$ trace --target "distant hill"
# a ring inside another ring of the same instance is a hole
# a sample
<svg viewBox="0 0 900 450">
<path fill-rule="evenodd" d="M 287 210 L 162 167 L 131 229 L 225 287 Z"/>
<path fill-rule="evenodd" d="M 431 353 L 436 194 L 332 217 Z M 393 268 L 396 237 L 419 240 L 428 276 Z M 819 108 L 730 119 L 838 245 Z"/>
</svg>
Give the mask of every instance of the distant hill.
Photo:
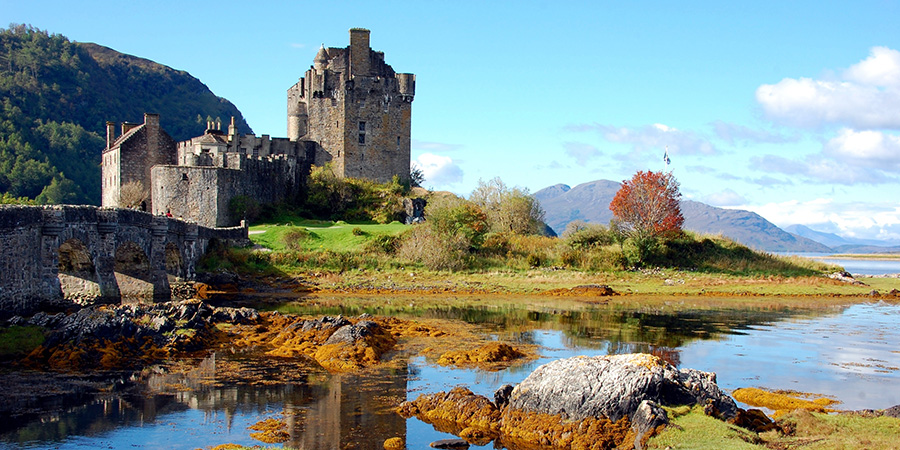
<svg viewBox="0 0 900 450">
<path fill-rule="evenodd" d="M 685 228 L 697 232 L 715 234 L 721 234 L 750 247 L 766 251 L 823 252 L 831 252 L 830 248 L 812 240 L 786 232 L 757 214 L 749 211 L 724 209 L 685 199 L 681 204 L 682 212 L 685 218 Z M 608 207 L 620 187 L 620 183 L 607 180 L 600 180 L 581 184 L 572 188 L 561 183 L 538 191 L 533 194 L 540 202 L 546 213 L 546 223 L 560 235 L 568 223 L 575 220 L 581 220 L 591 223 L 608 224 L 613 216 Z"/>
<path fill-rule="evenodd" d="M 831 247 L 834 252 L 841 253 L 895 253 L 900 252 L 900 242 L 895 240 L 891 241 L 870 239 L 847 238 L 833 233 L 828 233 L 817 231 L 803 225 L 792 225 L 784 228 L 785 230 L 797 235 L 802 236 Z"/>
<path fill-rule="evenodd" d="M 22 25 L 13 25 L 8 29 L 0 29 L 0 193 L 4 202 L 13 198 L 36 199 L 42 203 L 77 203 L 100 204 L 100 156 L 105 144 L 105 121 L 142 123 L 144 112 L 160 113 L 161 125 L 175 140 L 183 140 L 204 133 L 207 116 L 227 123 L 233 115 L 241 133 L 252 132 L 238 109 L 226 99 L 215 96 L 204 84 L 186 72 L 172 69 L 149 60 L 123 54 L 97 44 L 71 42 L 66 37 Z"/>
</svg>

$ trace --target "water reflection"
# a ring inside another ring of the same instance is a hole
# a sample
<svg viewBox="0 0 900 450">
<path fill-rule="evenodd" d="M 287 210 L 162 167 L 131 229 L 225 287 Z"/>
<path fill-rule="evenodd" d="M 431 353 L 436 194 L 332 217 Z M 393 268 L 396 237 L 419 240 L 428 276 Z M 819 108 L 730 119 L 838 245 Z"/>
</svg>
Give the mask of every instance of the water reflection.
<svg viewBox="0 0 900 450">
<path fill-rule="evenodd" d="M 362 313 L 464 321 L 478 325 L 484 333 L 497 339 L 541 346 L 541 359 L 496 372 L 433 366 L 424 357 L 399 357 L 391 366 L 351 374 L 333 375 L 312 364 L 297 360 L 211 355 L 200 360 L 176 362 L 135 375 L 126 384 L 76 407 L 21 424 L 0 435 L 0 448 L 202 448 L 229 442 L 255 446 L 247 427 L 266 418 L 284 418 L 289 436 L 287 447 L 303 449 L 380 448 L 387 437 L 405 437 L 409 448 L 426 448 L 431 441 L 449 437 L 414 419 L 406 422 L 392 411 L 401 401 L 461 384 L 489 397 L 501 384 L 519 382 L 540 364 L 569 356 L 645 352 L 658 355 L 676 365 L 717 372 L 720 385 L 727 389 L 754 386 L 814 392 L 839 398 L 846 408 L 884 408 L 900 402 L 891 391 L 900 377 L 900 357 L 895 350 L 900 334 L 895 324 L 900 317 L 900 307 L 893 305 L 861 305 L 794 310 L 764 307 L 726 310 L 710 308 L 681 309 L 652 306 L 625 307 L 620 305 L 573 306 L 542 304 L 411 306 L 408 300 L 369 299 L 353 302 L 343 299 L 339 307 L 325 301 L 315 304 L 294 302 L 277 306 L 282 311 L 316 316 L 341 314 L 352 317 Z"/>
<path fill-rule="evenodd" d="M 406 435 L 406 421 L 392 411 L 407 396 L 407 367 L 382 369 L 353 374 L 328 375 L 320 371 L 293 374 L 294 382 L 269 384 L 267 379 L 234 383 L 232 366 L 227 369 L 227 380 L 223 380 L 221 367 L 235 363 L 218 357 L 214 354 L 198 362 L 192 369 L 175 373 L 158 369 L 139 376 L 126 392 L 104 395 L 80 406 L 17 426 L 15 430 L 0 435 L 0 444 L 14 444 L 27 448 L 42 448 L 53 442 L 55 448 L 80 448 L 87 442 L 91 448 L 101 442 L 112 447 L 169 448 L 197 448 L 228 442 L 250 445 L 261 443 L 250 438 L 247 427 L 257 420 L 269 417 L 284 419 L 290 438 L 285 446 L 301 449 L 331 449 L 344 447 L 342 443 L 355 442 L 362 448 L 379 448 L 386 438 Z M 197 435 L 193 427 L 215 431 Z M 175 422 L 178 428 L 165 432 Z M 132 430 L 117 435 L 116 430 Z"/>
</svg>

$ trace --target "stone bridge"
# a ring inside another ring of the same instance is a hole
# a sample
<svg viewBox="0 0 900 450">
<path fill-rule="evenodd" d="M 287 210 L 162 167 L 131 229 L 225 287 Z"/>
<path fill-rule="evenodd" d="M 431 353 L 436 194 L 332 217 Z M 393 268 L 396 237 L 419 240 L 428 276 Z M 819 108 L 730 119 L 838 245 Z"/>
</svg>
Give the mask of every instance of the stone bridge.
<svg viewBox="0 0 900 450">
<path fill-rule="evenodd" d="M 248 243 L 246 226 L 230 228 L 209 228 L 171 218 L 156 216 L 140 211 L 90 206 L 31 206 L 5 205 L 0 208 L 0 316 L 32 313 L 39 310 L 64 308 L 74 303 L 114 302 L 131 300 L 148 301 L 168 300 L 171 296 L 170 281 L 193 280 L 196 264 L 214 239 L 228 245 Z"/>
</svg>

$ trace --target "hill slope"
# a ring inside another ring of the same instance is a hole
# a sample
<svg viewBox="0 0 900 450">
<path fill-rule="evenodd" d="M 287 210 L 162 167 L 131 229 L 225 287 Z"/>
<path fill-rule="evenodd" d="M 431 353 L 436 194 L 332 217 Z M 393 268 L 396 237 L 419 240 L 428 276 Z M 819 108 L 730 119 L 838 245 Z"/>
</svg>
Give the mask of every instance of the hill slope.
<svg viewBox="0 0 900 450">
<path fill-rule="evenodd" d="M 685 218 L 684 228 L 701 233 L 721 234 L 748 246 L 765 251 L 828 252 L 830 248 L 809 239 L 787 233 L 757 214 L 748 211 L 717 208 L 698 202 L 687 200 L 681 202 L 682 212 Z M 592 223 L 608 224 L 613 216 L 608 206 L 620 187 L 620 183 L 606 180 L 598 180 L 578 185 L 574 188 L 561 184 L 555 185 L 535 192 L 534 196 L 539 200 L 546 213 L 546 222 L 558 233 L 562 233 L 569 222 L 576 220 L 581 220 Z"/>
<path fill-rule="evenodd" d="M 201 82 L 184 71 L 178 71 L 145 59 L 123 54 L 99 45 L 73 42 L 64 37 L 22 25 L 14 25 L 7 29 L 0 29 L 0 192 L 7 201 L 11 197 L 24 197 L 46 203 L 81 203 L 98 204 L 100 200 L 100 155 L 105 144 L 105 121 L 142 123 L 144 112 L 159 113 L 162 127 L 177 141 L 201 134 L 205 130 L 206 117 L 221 118 L 225 123 L 234 115 L 241 133 L 252 132 L 235 106 L 226 100 L 216 96 Z"/>
</svg>

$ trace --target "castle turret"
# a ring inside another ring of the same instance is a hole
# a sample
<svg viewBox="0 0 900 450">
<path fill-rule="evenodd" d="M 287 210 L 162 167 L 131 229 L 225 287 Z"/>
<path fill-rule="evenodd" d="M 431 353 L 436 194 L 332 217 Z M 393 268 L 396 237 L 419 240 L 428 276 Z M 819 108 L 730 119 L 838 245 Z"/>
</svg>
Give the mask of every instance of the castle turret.
<svg viewBox="0 0 900 450">
<path fill-rule="evenodd" d="M 401 95 L 403 100 L 407 102 L 412 102 L 414 98 L 415 92 L 415 75 L 408 73 L 399 73 L 397 75 L 399 86 L 399 92 Z"/>
<path fill-rule="evenodd" d="M 314 60 L 314 68 L 321 73 L 326 68 L 328 61 L 328 55 L 327 51 L 324 46 L 324 44 L 322 44 Z"/>
</svg>

